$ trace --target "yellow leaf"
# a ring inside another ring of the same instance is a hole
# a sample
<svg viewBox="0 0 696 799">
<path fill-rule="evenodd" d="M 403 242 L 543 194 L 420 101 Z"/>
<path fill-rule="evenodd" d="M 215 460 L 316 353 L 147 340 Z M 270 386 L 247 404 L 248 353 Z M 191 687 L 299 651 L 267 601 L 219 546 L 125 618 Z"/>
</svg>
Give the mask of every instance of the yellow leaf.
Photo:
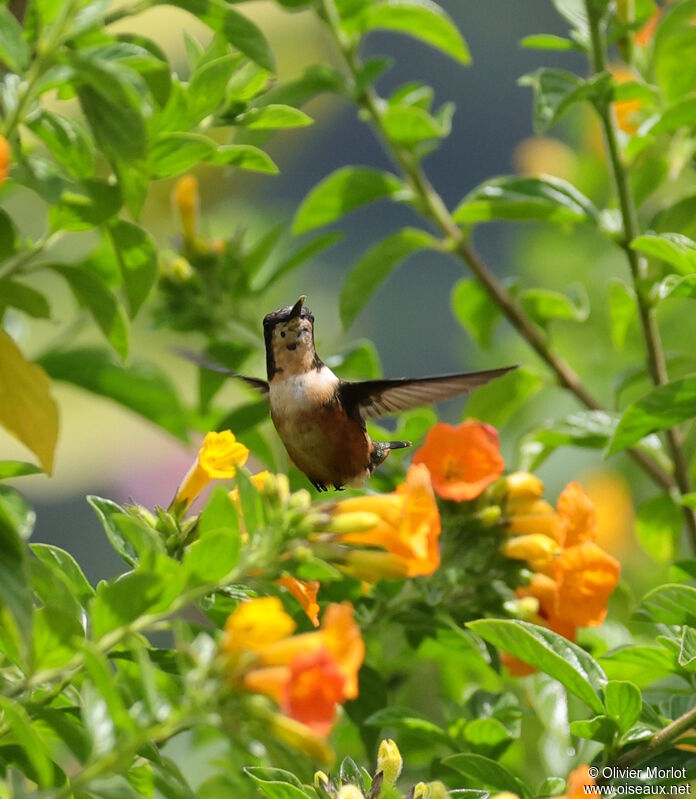
<svg viewBox="0 0 696 799">
<path fill-rule="evenodd" d="M 26 360 L 10 336 L 0 328 L 0 423 L 14 436 L 29 448 L 38 458 L 45 472 L 51 474 L 58 430 L 58 412 L 56 404 L 50 394 L 50 381 L 45 371 L 40 367 Z"/>
</svg>

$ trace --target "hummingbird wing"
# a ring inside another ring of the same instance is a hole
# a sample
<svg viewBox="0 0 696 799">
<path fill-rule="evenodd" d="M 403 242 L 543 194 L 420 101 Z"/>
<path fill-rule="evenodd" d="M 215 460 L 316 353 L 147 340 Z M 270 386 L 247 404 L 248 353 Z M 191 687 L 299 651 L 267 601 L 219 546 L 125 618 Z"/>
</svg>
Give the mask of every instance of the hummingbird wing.
<svg viewBox="0 0 696 799">
<path fill-rule="evenodd" d="M 223 374 L 242 380 L 250 387 L 262 395 L 267 397 L 269 393 L 268 381 L 234 372 L 208 356 L 181 348 L 175 350 L 179 355 L 205 369 Z"/>
<path fill-rule="evenodd" d="M 341 396 L 349 415 L 358 416 L 362 419 L 372 419 L 448 399 L 466 393 L 518 367 L 512 366 L 477 372 L 453 374 L 412 379 L 408 378 L 376 380 L 343 383 L 340 388 Z"/>
</svg>

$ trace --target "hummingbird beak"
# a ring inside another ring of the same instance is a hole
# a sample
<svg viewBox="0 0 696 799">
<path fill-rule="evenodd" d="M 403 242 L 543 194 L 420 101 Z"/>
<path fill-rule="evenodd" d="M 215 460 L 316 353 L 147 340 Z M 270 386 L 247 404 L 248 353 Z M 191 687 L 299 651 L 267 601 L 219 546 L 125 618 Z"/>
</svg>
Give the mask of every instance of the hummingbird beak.
<svg viewBox="0 0 696 799">
<path fill-rule="evenodd" d="M 301 295 L 297 301 L 294 305 L 291 310 L 289 320 L 300 316 L 304 302 L 306 301 L 306 295 Z"/>
</svg>

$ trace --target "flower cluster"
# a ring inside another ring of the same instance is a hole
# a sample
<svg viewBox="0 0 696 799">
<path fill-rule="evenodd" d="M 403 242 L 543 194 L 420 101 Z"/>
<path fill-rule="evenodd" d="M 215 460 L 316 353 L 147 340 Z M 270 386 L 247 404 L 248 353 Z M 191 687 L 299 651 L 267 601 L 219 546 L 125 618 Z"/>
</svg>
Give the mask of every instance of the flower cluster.
<svg viewBox="0 0 696 799">
<path fill-rule="evenodd" d="M 534 572 L 528 585 L 518 589 L 518 597 L 534 599 L 537 610 L 531 620 L 547 627 L 571 640 L 575 640 L 577 627 L 597 626 L 604 620 L 609 597 L 617 585 L 621 568 L 619 562 L 595 543 L 597 524 L 593 505 L 577 481 L 569 483 L 560 495 L 555 509 L 542 498 L 543 484 L 533 475 L 518 473 L 507 478 L 504 511 L 509 537 L 502 549 L 508 557 L 524 560 Z M 505 662 L 511 672 L 519 675 L 532 672 L 531 668 L 512 658 L 507 658 Z"/>
<path fill-rule="evenodd" d="M 283 716 L 303 726 L 294 730 L 305 741 L 322 738 L 329 733 L 335 720 L 337 706 L 358 696 L 357 675 L 364 658 L 364 644 L 350 604 L 346 603 L 329 605 L 324 612 L 320 629 L 314 632 L 295 635 L 296 625 L 277 597 L 263 597 L 242 602 L 227 619 L 222 647 L 227 659 L 226 672 L 233 686 L 242 691 L 265 695 L 276 702 Z"/>
<path fill-rule="evenodd" d="M 501 513 L 500 519 L 506 534 L 501 549 L 507 558 L 524 562 L 532 572 L 530 582 L 516 591 L 520 599 L 533 599 L 532 620 L 574 641 L 577 627 L 600 625 L 605 616 L 608 599 L 619 581 L 620 564 L 595 543 L 597 524 L 593 505 L 577 481 L 569 483 L 560 496 L 556 508 L 543 499 L 544 486 L 541 480 L 530 473 L 520 472 L 501 477 L 504 467 L 495 429 L 473 421 L 456 426 L 438 424 L 427 435 L 423 447 L 415 453 L 414 462 L 425 465 L 431 472 L 434 490 L 444 499 L 460 502 L 476 500 L 479 518 L 485 505 L 491 511 L 499 502 Z M 521 673 L 522 665 L 509 663 Z"/>
<path fill-rule="evenodd" d="M 440 564 L 439 538 L 441 533 L 441 521 L 428 469 L 421 465 L 412 465 L 408 470 L 405 482 L 390 494 L 355 497 L 336 503 L 330 510 L 333 538 L 341 543 L 353 545 L 346 551 L 342 566 L 344 571 L 366 581 L 373 581 L 384 577 L 399 578 L 433 574 Z"/>
</svg>

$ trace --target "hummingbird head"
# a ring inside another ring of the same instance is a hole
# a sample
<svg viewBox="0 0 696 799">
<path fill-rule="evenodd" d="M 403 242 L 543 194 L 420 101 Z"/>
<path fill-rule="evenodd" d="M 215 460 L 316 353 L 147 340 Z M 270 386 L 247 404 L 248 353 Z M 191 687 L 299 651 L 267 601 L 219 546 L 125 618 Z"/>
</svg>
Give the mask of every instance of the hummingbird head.
<svg viewBox="0 0 696 799">
<path fill-rule="evenodd" d="M 275 310 L 264 317 L 263 324 L 269 382 L 278 371 L 287 375 L 300 374 L 316 368 L 321 368 L 322 364 L 316 353 L 314 342 L 314 316 L 304 304 L 307 295 L 302 295 L 295 304 Z"/>
</svg>

